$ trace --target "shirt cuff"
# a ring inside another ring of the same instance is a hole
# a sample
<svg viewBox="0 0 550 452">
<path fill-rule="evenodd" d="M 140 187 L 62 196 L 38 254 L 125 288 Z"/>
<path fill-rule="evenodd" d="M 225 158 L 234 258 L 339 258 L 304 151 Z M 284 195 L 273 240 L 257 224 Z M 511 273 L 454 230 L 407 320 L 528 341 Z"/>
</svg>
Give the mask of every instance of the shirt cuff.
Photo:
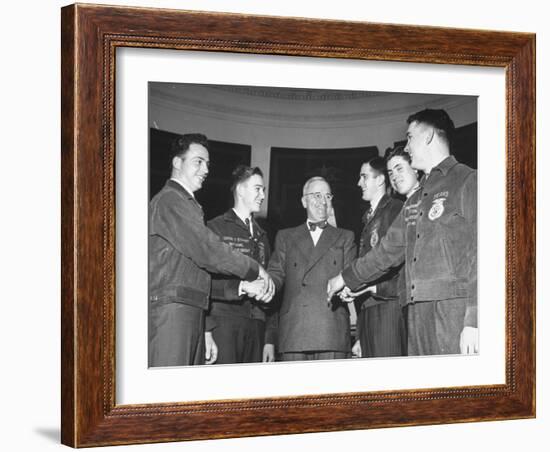
<svg viewBox="0 0 550 452">
<path fill-rule="evenodd" d="M 464 322 L 464 327 L 472 327 L 476 328 L 478 327 L 477 316 L 477 306 L 467 306 L 466 309 L 465 317 Z"/>
<path fill-rule="evenodd" d="M 217 323 L 215 319 L 212 316 L 208 315 L 205 318 L 205 332 L 210 332 L 216 328 L 217 327 Z"/>
</svg>

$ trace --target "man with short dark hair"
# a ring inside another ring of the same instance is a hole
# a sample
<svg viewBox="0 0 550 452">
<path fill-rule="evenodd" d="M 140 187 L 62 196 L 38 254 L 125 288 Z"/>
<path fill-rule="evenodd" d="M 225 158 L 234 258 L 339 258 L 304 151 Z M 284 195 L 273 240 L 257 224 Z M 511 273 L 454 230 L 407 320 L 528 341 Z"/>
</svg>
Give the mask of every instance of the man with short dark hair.
<svg viewBox="0 0 550 452">
<path fill-rule="evenodd" d="M 420 187 L 405 203 L 405 207 L 378 246 L 361 258 L 355 261 L 339 275 L 328 282 L 327 293 L 329 298 L 347 285 L 351 289 L 378 278 L 393 267 L 405 261 L 406 279 L 406 298 L 408 305 L 408 351 L 410 355 L 478 353 L 477 308 L 477 171 L 457 162 L 450 154 L 450 143 L 454 130 L 454 124 L 445 111 L 427 109 L 410 116 L 408 122 L 406 151 L 410 154 L 413 168 L 425 172 Z"/>
<path fill-rule="evenodd" d="M 253 281 L 260 277 L 264 283 L 259 299 L 266 301 L 273 296 L 273 283 L 263 268 L 258 263 L 221 242 L 217 236 L 205 226 L 202 209 L 193 194 L 201 188 L 209 172 L 208 138 L 200 134 L 186 134 L 175 139 L 172 147 L 171 178 L 150 203 L 149 222 L 149 366 L 169 366 L 211 363 L 216 360 L 217 349 L 210 333 L 205 333 L 204 324 L 205 311 L 208 307 L 211 281 L 209 272 L 234 275 L 244 280 Z"/>
<path fill-rule="evenodd" d="M 419 179 L 420 175 L 418 170 L 414 169 L 411 165 L 411 158 L 409 153 L 405 151 L 404 146 L 398 146 L 386 155 L 386 160 L 387 172 L 391 187 L 397 195 L 404 197 L 404 199 L 408 199 L 419 187 Z"/>
<path fill-rule="evenodd" d="M 251 282 L 228 276 L 215 275 L 212 280 L 211 305 L 206 321 L 207 329 L 211 331 L 218 348 L 217 364 L 266 362 L 275 360 L 275 339 L 276 327 L 270 306 L 256 299 L 263 287 L 263 281 L 259 279 Z M 265 190 L 262 171 L 257 167 L 240 165 L 233 171 L 231 190 L 233 194 L 234 206 L 223 214 L 207 222 L 208 227 L 218 235 L 222 241 L 238 251 L 252 258 L 262 266 L 266 266 L 270 255 L 270 248 L 267 235 L 253 216 L 260 211 L 262 203 L 265 198 Z"/>
<path fill-rule="evenodd" d="M 401 266 L 397 266 L 379 278 L 355 296 L 355 306 L 357 314 L 357 340 L 353 348 L 355 356 L 370 357 L 406 356 L 406 330 L 398 295 L 398 277 Z M 358 184 L 362 193 L 362 199 L 369 202 L 369 207 L 363 216 L 363 227 L 361 235 L 358 256 L 362 257 L 378 244 L 385 235 L 389 227 L 400 212 L 403 204 L 400 200 L 390 197 L 387 193 L 385 162 L 383 158 L 377 156 L 362 164 Z"/>
</svg>

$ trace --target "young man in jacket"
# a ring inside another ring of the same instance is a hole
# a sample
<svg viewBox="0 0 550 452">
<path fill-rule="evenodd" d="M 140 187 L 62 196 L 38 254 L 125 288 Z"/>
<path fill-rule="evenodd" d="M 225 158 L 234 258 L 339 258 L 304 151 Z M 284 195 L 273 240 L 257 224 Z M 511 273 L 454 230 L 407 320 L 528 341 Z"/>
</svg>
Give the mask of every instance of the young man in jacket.
<svg viewBox="0 0 550 452">
<path fill-rule="evenodd" d="M 373 282 L 355 298 L 355 306 L 357 314 L 357 340 L 354 346 L 354 354 L 363 357 L 375 357 L 402 356 L 407 354 L 405 323 L 399 301 L 398 280 L 402 265 L 394 268 Z M 403 205 L 402 201 L 387 195 L 386 171 L 384 158 L 376 157 L 362 164 L 358 184 L 361 190 L 363 199 L 371 204 L 363 217 L 363 229 L 361 234 L 358 257 L 362 257 L 378 244 L 385 235 L 389 227 L 400 212 Z"/>
<path fill-rule="evenodd" d="M 211 279 L 210 273 L 234 275 L 245 280 L 251 281 L 261 278 L 264 283 L 259 298 L 264 301 L 270 299 L 274 293 L 272 280 L 258 263 L 221 242 L 216 234 L 206 227 L 201 206 L 194 197 L 194 193 L 201 188 L 208 174 L 209 158 L 207 137 L 200 134 L 189 134 L 178 137 L 173 144 L 171 178 L 149 204 L 149 366 L 175 366 L 211 363 L 216 360 L 217 349 L 210 333 L 205 333 L 204 320 L 209 301 Z"/>
<path fill-rule="evenodd" d="M 408 313 L 409 338 L 408 355 L 478 353 L 477 308 L 477 171 L 457 162 L 450 154 L 450 142 L 454 129 L 454 124 L 445 111 L 427 109 L 409 116 L 408 123 L 406 151 L 411 155 L 412 167 L 425 173 L 420 187 L 406 202 L 404 208 L 378 246 L 361 258 L 355 261 L 339 275 L 330 281 L 327 288 L 328 298 L 346 286 L 352 289 L 379 277 L 393 267 L 405 262 L 406 280 L 406 299 L 409 306 Z"/>
<path fill-rule="evenodd" d="M 275 339 L 276 327 L 271 306 L 256 299 L 263 286 L 263 281 L 259 279 L 251 282 L 228 276 L 215 275 L 212 280 L 211 307 L 206 319 L 207 331 L 211 331 L 218 348 L 217 364 L 265 362 L 275 361 Z M 223 214 L 211 220 L 207 224 L 210 229 L 218 235 L 223 242 L 254 260 L 264 267 L 268 264 L 270 253 L 270 247 L 267 235 L 254 218 L 254 214 L 258 213 L 265 198 L 265 190 L 262 171 L 257 167 L 240 165 L 233 171 L 231 189 L 234 200 L 234 206 Z"/>
</svg>

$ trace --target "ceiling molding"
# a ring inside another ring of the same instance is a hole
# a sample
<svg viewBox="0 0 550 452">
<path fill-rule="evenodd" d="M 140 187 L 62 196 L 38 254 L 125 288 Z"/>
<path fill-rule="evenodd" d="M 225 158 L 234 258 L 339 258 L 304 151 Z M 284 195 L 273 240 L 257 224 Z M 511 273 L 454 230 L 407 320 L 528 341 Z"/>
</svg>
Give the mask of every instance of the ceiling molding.
<svg viewBox="0 0 550 452">
<path fill-rule="evenodd" d="M 163 91 L 157 91 L 151 90 L 150 99 L 150 104 L 164 109 L 168 109 L 172 111 L 237 123 L 273 127 L 300 128 L 350 128 L 374 125 L 390 122 L 403 122 L 408 115 L 424 108 L 444 108 L 451 110 L 471 102 L 471 97 L 461 96 L 432 96 L 430 100 L 413 105 L 408 105 L 382 110 L 374 110 L 354 112 L 337 112 L 331 108 L 316 108 L 321 113 L 293 113 L 247 107 L 243 107 L 241 101 L 229 104 L 222 102 L 212 102 L 191 97 L 169 95 Z"/>
<path fill-rule="evenodd" d="M 329 90 L 298 88 L 279 88 L 247 86 L 214 85 L 210 87 L 212 90 L 229 93 L 255 97 L 296 101 L 320 102 L 333 101 L 343 101 L 361 99 L 376 97 L 385 95 L 387 93 L 363 91 Z"/>
</svg>

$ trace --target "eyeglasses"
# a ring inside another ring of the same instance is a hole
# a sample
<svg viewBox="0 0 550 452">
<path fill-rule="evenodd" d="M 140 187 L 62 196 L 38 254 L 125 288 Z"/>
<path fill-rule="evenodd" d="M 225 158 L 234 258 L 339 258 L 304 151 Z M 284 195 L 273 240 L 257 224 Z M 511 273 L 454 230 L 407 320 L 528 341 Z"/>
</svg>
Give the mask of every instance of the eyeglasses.
<svg viewBox="0 0 550 452">
<path fill-rule="evenodd" d="M 334 197 L 332 193 L 326 193 L 324 194 L 320 192 L 316 192 L 314 193 L 308 193 L 303 195 L 306 196 L 313 196 L 316 202 L 321 202 L 324 201 L 322 200 L 331 201 Z"/>
</svg>

